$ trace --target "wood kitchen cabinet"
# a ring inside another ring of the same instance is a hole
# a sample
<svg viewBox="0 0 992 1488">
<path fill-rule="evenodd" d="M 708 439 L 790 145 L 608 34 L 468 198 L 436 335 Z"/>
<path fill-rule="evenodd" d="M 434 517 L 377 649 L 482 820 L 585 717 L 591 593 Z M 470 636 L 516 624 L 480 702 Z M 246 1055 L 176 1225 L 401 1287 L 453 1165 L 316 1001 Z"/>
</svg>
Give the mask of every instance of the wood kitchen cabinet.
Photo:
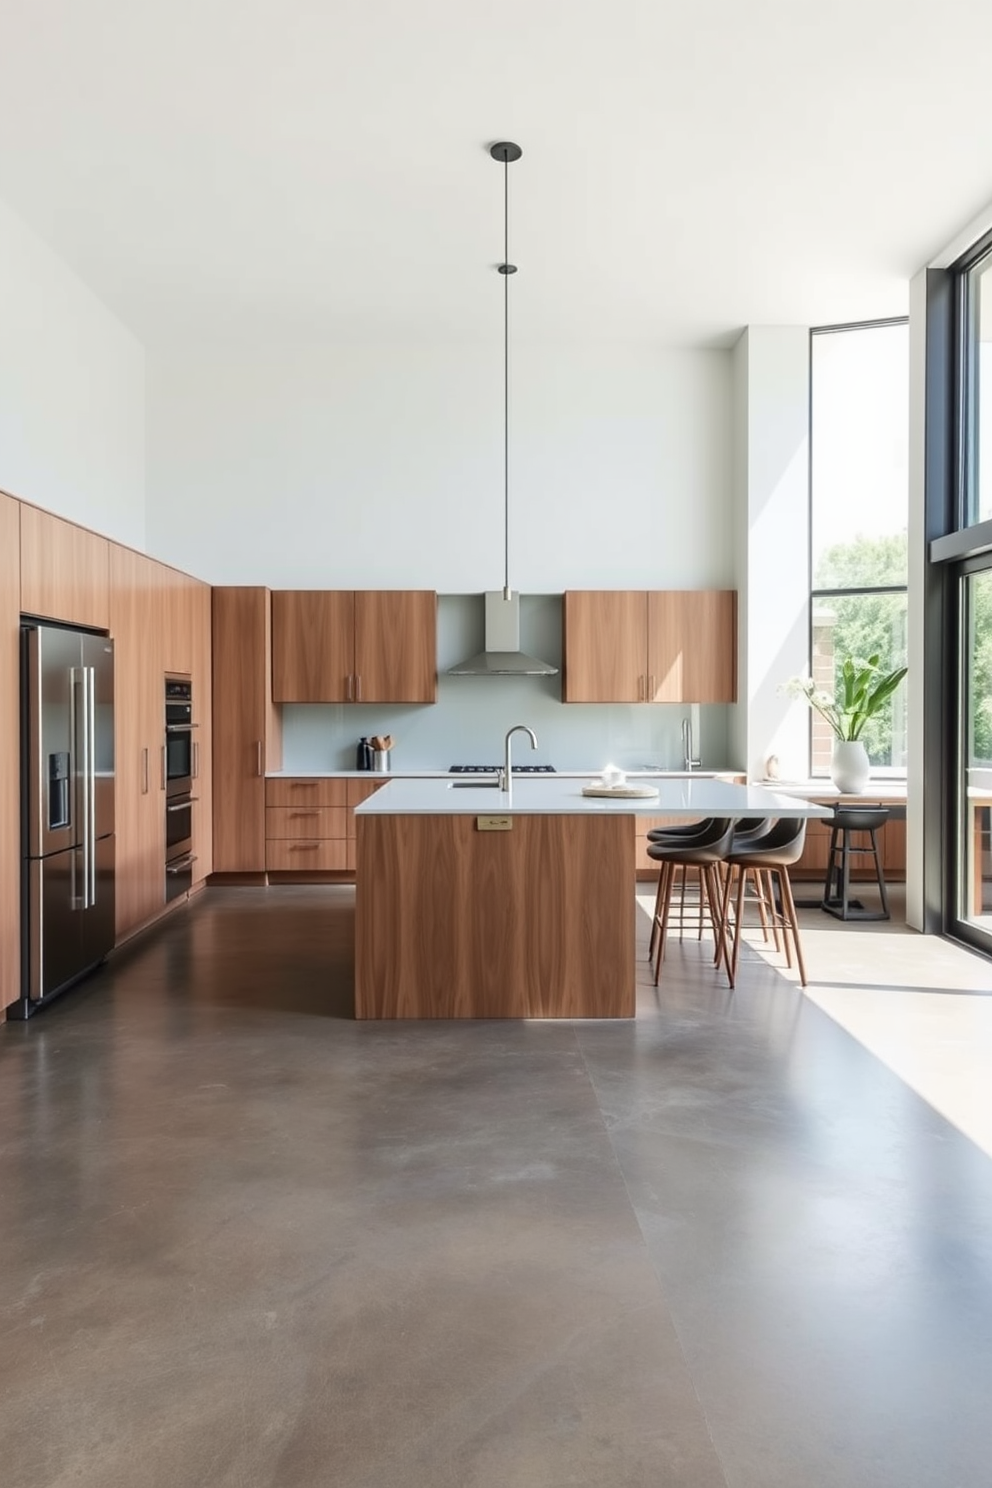
<svg viewBox="0 0 992 1488">
<path fill-rule="evenodd" d="M 726 703 L 736 701 L 736 593 L 732 591 L 565 591 L 563 616 L 564 673 L 562 695 L 563 702 L 639 702 Z"/>
<path fill-rule="evenodd" d="M 193 647 L 191 671 L 193 687 L 193 717 L 197 726 L 193 742 L 193 779 L 192 792 L 196 799 L 193 815 L 192 849 L 194 856 L 192 882 L 194 886 L 203 882 L 213 871 L 213 751 L 212 706 L 212 594 L 210 585 L 194 580 L 188 580 L 187 601 L 191 617 Z"/>
<path fill-rule="evenodd" d="M 212 610 L 213 628 L 213 873 L 218 874 L 264 874 L 266 865 L 265 770 L 279 770 L 281 763 L 281 719 L 271 700 L 271 659 L 270 590 L 260 587 L 218 587 L 213 590 Z"/>
<path fill-rule="evenodd" d="M 272 697 L 277 703 L 380 702 L 430 703 L 436 701 L 437 595 L 432 591 L 282 591 L 272 592 Z"/>
<path fill-rule="evenodd" d="M 164 719 L 162 650 L 167 607 L 166 592 L 168 569 L 126 547 L 110 544 L 110 626 L 115 652 L 115 713 L 116 933 L 119 940 L 161 912 L 165 905 L 165 840 Z"/>
<path fill-rule="evenodd" d="M 110 628 L 110 598 L 109 543 L 107 539 L 22 502 L 20 516 L 20 608 L 25 614 L 106 630 Z"/>
<path fill-rule="evenodd" d="M 0 492 L 0 866 L 0 1020 L 6 1007 L 20 996 L 20 858 L 19 639 L 20 591 L 19 534 L 20 504 L 14 499 Z"/>
<path fill-rule="evenodd" d="M 354 875 L 356 863 L 356 826 L 354 808 L 381 787 L 384 781 L 304 776 L 266 780 L 266 865 L 270 880 L 276 875 L 284 882 L 290 873 L 296 881 L 318 881 Z"/>
</svg>

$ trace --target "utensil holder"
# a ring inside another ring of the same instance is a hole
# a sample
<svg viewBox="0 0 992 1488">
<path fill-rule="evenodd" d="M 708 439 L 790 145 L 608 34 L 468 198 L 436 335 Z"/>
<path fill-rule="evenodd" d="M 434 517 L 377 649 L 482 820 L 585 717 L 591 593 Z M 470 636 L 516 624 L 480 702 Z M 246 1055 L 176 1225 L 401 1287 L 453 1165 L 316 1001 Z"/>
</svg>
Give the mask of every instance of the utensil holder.
<svg viewBox="0 0 992 1488">
<path fill-rule="evenodd" d="M 374 750 L 372 754 L 372 770 L 378 772 L 389 772 L 391 767 L 389 750 Z"/>
</svg>

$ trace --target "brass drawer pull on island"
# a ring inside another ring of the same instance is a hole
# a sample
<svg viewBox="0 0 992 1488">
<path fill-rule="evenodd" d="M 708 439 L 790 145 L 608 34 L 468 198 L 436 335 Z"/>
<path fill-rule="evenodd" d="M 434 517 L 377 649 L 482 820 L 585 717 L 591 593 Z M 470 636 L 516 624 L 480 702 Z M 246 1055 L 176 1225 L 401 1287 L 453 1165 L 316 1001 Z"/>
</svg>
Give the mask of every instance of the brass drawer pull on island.
<svg viewBox="0 0 992 1488">
<path fill-rule="evenodd" d="M 317 808 L 303 810 L 292 810 L 289 814 L 291 818 L 306 817 L 318 817 L 320 813 Z"/>
<path fill-rule="evenodd" d="M 319 850 L 320 843 L 315 841 L 313 842 L 290 843 L 289 847 L 289 851 L 293 852 L 298 851 L 312 851 Z"/>
<path fill-rule="evenodd" d="M 512 830 L 513 821 L 512 816 L 507 815 L 499 816 L 486 815 L 477 817 L 476 826 L 478 831 L 508 831 Z"/>
</svg>

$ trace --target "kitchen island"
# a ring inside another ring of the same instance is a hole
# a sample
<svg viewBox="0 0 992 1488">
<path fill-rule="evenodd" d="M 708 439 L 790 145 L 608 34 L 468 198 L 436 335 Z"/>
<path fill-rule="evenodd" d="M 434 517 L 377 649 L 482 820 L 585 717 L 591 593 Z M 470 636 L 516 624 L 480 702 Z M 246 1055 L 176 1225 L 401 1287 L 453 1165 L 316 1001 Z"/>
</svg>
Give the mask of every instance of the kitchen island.
<svg viewBox="0 0 992 1488">
<path fill-rule="evenodd" d="M 635 817 L 640 814 L 678 818 L 762 816 L 821 817 L 830 813 L 818 804 L 782 797 L 765 788 L 709 778 L 681 778 L 658 781 L 658 794 L 642 799 L 584 797 L 581 780 L 546 776 L 513 780 L 511 794 L 481 784 L 422 779 L 395 780 L 356 808 L 357 859 L 355 1012 L 357 1018 L 632 1018 L 635 1008 L 635 928 L 634 865 Z"/>
</svg>

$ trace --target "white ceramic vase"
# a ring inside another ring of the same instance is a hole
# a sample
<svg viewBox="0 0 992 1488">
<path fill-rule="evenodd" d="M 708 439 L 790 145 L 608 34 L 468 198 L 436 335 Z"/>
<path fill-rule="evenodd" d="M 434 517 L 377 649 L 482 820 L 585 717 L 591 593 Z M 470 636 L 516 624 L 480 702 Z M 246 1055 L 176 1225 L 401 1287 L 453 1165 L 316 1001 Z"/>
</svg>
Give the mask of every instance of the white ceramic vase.
<svg viewBox="0 0 992 1488">
<path fill-rule="evenodd" d="M 869 779 L 870 767 L 866 748 L 862 741 L 856 740 L 847 741 L 834 738 L 831 765 L 831 779 L 838 790 L 845 794 L 859 794 L 863 792 Z"/>
</svg>

